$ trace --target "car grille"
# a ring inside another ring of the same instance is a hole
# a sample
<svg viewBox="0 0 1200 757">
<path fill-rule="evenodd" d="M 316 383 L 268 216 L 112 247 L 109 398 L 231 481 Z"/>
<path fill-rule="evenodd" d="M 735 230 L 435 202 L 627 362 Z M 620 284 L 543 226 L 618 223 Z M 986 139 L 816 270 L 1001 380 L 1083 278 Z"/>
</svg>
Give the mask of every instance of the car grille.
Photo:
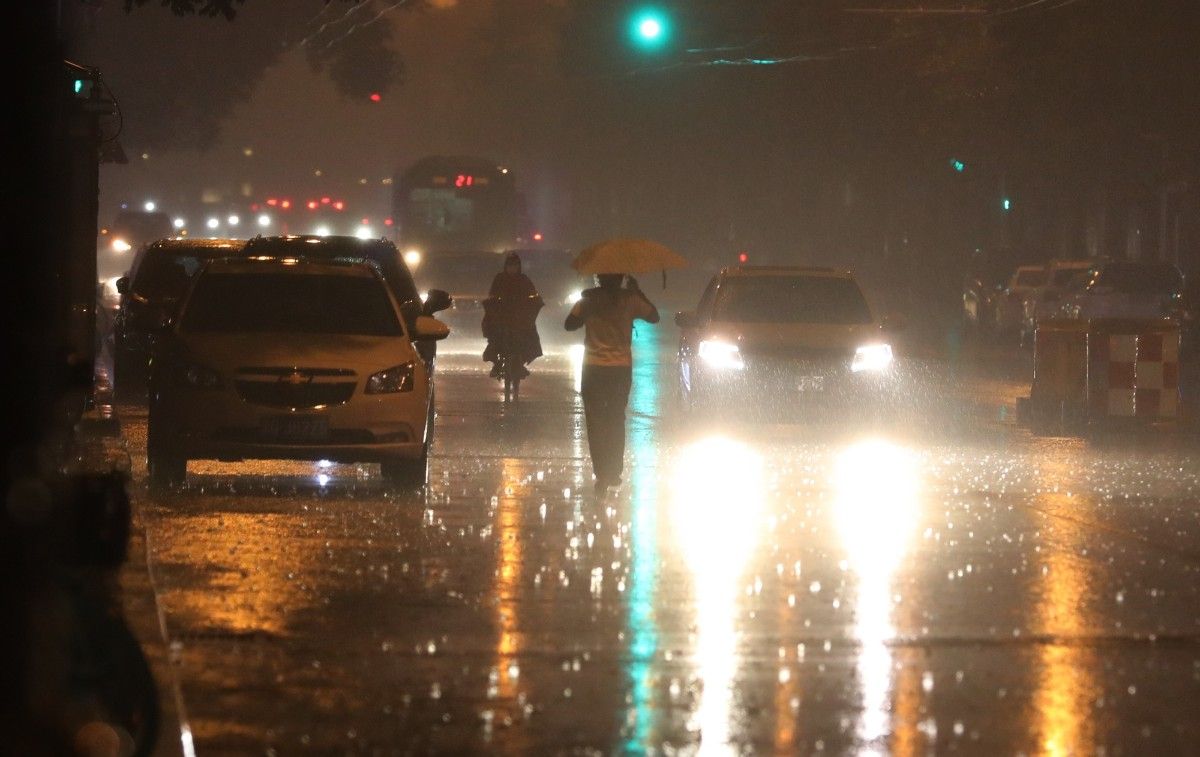
<svg viewBox="0 0 1200 757">
<path fill-rule="evenodd" d="M 842 373 L 848 370 L 852 356 L 841 349 L 824 350 L 791 348 L 767 350 L 758 349 L 743 351 L 743 357 L 747 369 L 757 373 L 776 374 L 783 378 L 793 375 L 825 375 Z"/>
<path fill-rule="evenodd" d="M 291 446 L 299 446 L 308 445 L 317 447 L 343 445 L 367 445 L 385 442 L 406 442 L 410 440 L 408 433 L 397 433 L 381 439 L 367 429 L 330 429 L 328 437 L 317 441 L 289 440 L 285 443 Z M 221 428 L 213 436 L 213 441 L 220 443 L 235 444 L 268 445 L 281 443 L 278 439 L 258 429 Z"/>
<path fill-rule="evenodd" d="M 283 381 L 257 381 L 237 380 L 236 385 L 239 396 L 244 400 L 254 404 L 277 408 L 300 409 L 343 404 L 352 398 L 356 385 L 352 382 L 288 384 Z"/>
</svg>

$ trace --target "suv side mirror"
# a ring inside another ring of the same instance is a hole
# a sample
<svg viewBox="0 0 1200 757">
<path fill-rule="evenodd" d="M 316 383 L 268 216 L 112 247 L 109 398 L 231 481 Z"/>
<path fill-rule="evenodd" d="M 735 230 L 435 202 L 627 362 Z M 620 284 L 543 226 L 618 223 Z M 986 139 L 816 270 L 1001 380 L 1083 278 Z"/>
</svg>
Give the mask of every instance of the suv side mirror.
<svg viewBox="0 0 1200 757">
<path fill-rule="evenodd" d="M 444 323 L 430 316 L 421 316 L 416 319 L 414 331 L 415 340 L 430 341 L 436 341 L 444 339 L 449 335 L 450 331 L 449 327 Z"/>
<path fill-rule="evenodd" d="M 431 316 L 438 312 L 448 309 L 453 305 L 453 300 L 449 293 L 440 289 L 430 289 L 427 293 L 422 310 L 422 314 L 426 316 Z"/>
<path fill-rule="evenodd" d="M 115 288 L 118 293 L 123 295 L 128 293 L 130 288 L 130 281 L 128 276 L 121 276 L 115 283 Z"/>
<path fill-rule="evenodd" d="M 691 329 L 696 328 L 699 324 L 698 316 L 695 312 L 687 311 L 676 312 L 674 319 L 677 326 L 684 329 Z"/>
</svg>

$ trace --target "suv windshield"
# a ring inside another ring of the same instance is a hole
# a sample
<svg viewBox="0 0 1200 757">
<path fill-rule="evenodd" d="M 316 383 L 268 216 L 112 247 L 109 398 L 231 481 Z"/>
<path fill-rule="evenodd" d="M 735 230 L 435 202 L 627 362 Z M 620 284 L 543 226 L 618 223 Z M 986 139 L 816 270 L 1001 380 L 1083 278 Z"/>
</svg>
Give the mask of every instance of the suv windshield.
<svg viewBox="0 0 1200 757">
<path fill-rule="evenodd" d="M 184 295 L 190 282 L 208 257 L 188 252 L 170 253 L 150 251 L 138 268 L 132 286 L 133 291 L 145 298 L 154 300 L 165 299 L 179 299 Z"/>
<path fill-rule="evenodd" d="M 268 333 L 333 334 L 372 336 L 398 336 L 403 333 L 395 311 L 381 282 L 373 278 L 356 276 L 263 272 L 259 273 L 216 273 L 199 278 L 181 321 L 181 330 L 188 333 Z"/>
<path fill-rule="evenodd" d="M 713 320 L 732 322 L 751 323 L 867 324 L 872 321 L 871 313 L 858 285 L 850 279 L 820 276 L 756 276 L 727 278 L 721 286 Z"/>
<path fill-rule="evenodd" d="M 1064 287 L 1069 285 L 1073 282 L 1086 275 L 1090 270 L 1086 268 L 1064 268 L 1058 269 L 1054 272 L 1052 282 L 1055 287 Z"/>
<path fill-rule="evenodd" d="M 1182 278 L 1180 272 L 1173 265 L 1155 264 L 1120 263 L 1105 266 L 1095 280 L 1095 286 L 1110 287 L 1117 292 L 1131 294 L 1167 294 L 1176 292 L 1182 288 Z"/>
<path fill-rule="evenodd" d="M 1036 287 L 1044 285 L 1047 279 L 1047 272 L 1043 269 L 1032 269 L 1018 272 L 1015 285 L 1019 287 Z"/>
</svg>

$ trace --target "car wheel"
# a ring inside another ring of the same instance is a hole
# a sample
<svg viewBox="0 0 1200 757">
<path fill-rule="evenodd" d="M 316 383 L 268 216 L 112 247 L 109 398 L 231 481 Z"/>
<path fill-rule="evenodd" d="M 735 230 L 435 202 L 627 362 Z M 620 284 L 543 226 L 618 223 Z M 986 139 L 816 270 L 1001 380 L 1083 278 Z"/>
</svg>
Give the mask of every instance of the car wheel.
<svg viewBox="0 0 1200 757">
<path fill-rule="evenodd" d="M 420 489 L 426 485 L 428 477 L 428 452 L 427 450 L 418 458 L 413 459 L 401 458 L 395 459 L 381 463 L 381 472 L 384 479 L 390 485 L 404 489 Z"/>
<path fill-rule="evenodd" d="M 179 451 L 177 443 L 171 438 L 171 434 L 164 428 L 162 418 L 156 418 L 156 414 L 153 410 L 149 417 L 147 432 L 147 467 L 151 486 L 160 489 L 181 485 L 186 477 L 187 458 Z"/>
</svg>

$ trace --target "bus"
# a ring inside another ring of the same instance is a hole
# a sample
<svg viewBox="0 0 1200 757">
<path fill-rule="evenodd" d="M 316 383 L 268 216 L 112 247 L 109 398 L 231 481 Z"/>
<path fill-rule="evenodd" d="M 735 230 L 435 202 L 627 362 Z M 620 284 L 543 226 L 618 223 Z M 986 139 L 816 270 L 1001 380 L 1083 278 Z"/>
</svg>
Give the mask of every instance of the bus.
<svg viewBox="0 0 1200 757">
<path fill-rule="evenodd" d="M 442 252 L 500 252 L 525 244 L 531 237 L 524 198 L 517 190 L 513 174 L 506 168 L 484 158 L 461 156 L 431 156 L 418 161 L 397 174 L 393 183 L 393 217 L 398 228 L 397 241 L 401 249 L 417 251 L 421 255 Z"/>
</svg>

